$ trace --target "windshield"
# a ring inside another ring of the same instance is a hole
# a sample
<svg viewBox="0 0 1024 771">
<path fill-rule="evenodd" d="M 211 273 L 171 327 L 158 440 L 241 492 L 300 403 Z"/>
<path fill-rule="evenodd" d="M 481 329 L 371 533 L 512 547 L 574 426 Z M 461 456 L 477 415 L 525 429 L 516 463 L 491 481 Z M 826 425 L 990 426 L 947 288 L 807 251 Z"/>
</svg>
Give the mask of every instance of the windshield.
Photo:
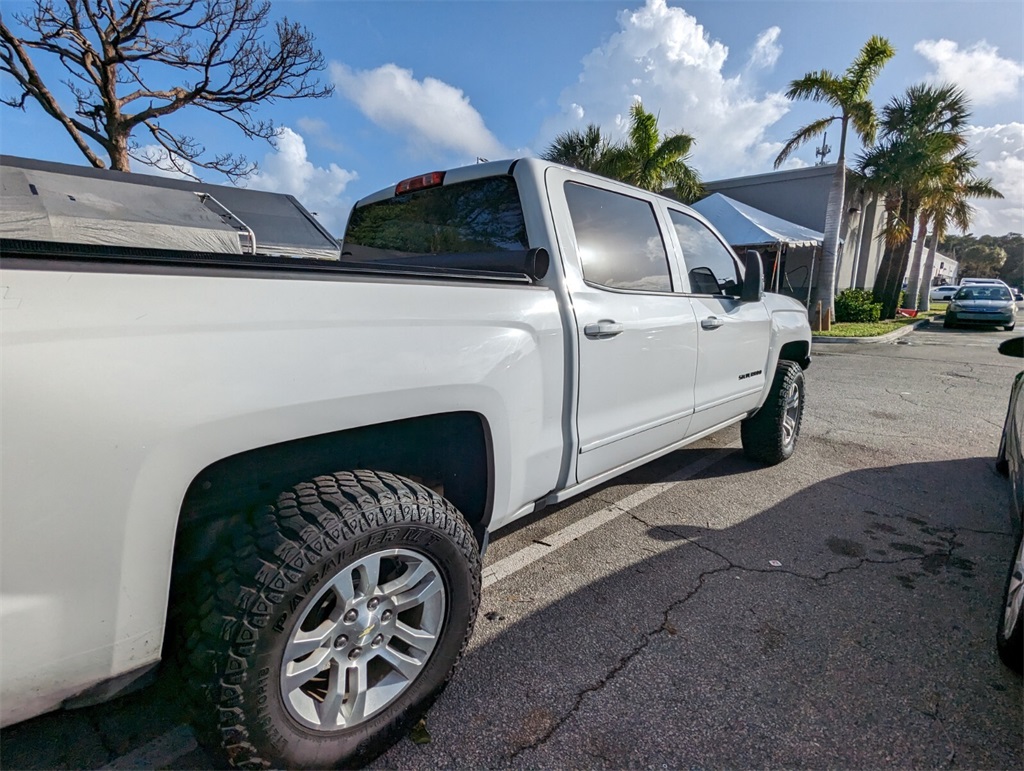
<svg viewBox="0 0 1024 771">
<path fill-rule="evenodd" d="M 429 188 L 398 196 L 354 209 L 347 227 L 342 250 L 342 262 L 402 267 L 458 268 L 471 270 L 522 271 L 522 259 L 515 259 L 529 249 L 523 213 L 515 180 L 509 176 L 500 176 Z"/>
<path fill-rule="evenodd" d="M 1000 301 L 1010 301 L 1013 299 L 1008 289 L 1003 286 L 975 284 L 967 287 L 961 288 L 954 297 L 954 300 L 977 300 Z"/>
</svg>

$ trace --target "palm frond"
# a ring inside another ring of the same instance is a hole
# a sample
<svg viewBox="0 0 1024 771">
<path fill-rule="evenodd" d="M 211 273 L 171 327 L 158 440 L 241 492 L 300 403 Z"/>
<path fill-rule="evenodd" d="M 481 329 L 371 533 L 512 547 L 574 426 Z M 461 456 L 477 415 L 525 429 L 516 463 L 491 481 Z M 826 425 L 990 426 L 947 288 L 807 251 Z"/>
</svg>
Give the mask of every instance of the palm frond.
<svg viewBox="0 0 1024 771">
<path fill-rule="evenodd" d="M 870 38 L 861 49 L 857 56 L 845 72 L 843 78 L 849 89 L 847 95 L 850 102 L 858 102 L 866 99 L 868 91 L 883 67 L 895 54 L 895 49 L 886 38 L 876 35 Z"/>
<path fill-rule="evenodd" d="M 855 132 L 865 145 L 871 145 L 875 140 L 877 134 L 878 124 L 874 106 L 868 99 L 852 103 L 847 108 L 847 113 Z"/>
<path fill-rule="evenodd" d="M 806 99 L 817 102 L 826 102 L 835 106 L 839 106 L 842 91 L 840 79 L 826 69 L 816 72 L 809 72 L 802 77 L 790 82 L 786 95 L 788 99 Z"/>
<path fill-rule="evenodd" d="M 799 129 L 793 134 L 780 151 L 774 162 L 774 168 L 778 169 L 801 145 L 824 132 L 833 121 L 837 120 L 841 116 L 830 116 L 813 122 Z"/>
</svg>

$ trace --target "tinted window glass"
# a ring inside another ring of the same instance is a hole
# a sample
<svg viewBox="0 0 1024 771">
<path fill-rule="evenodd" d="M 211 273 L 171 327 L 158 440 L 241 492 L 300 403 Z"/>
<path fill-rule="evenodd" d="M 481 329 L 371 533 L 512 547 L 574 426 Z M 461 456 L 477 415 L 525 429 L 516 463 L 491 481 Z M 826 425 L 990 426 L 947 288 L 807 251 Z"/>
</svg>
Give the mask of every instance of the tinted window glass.
<svg viewBox="0 0 1024 771">
<path fill-rule="evenodd" d="M 529 249 L 523 214 L 516 184 L 512 177 L 502 176 L 420 190 L 354 209 L 346 229 L 342 258 L 343 262 L 434 267 L 501 270 L 522 269 L 522 260 L 515 257 Z"/>
<path fill-rule="evenodd" d="M 575 183 L 567 182 L 565 192 L 577 241 L 584 277 L 588 282 L 614 288 L 647 291 L 672 291 L 666 250 L 651 205 L 639 199 Z"/>
<path fill-rule="evenodd" d="M 689 277 L 692 292 L 698 294 L 738 294 L 740 277 L 738 266 L 731 249 L 727 248 L 705 225 L 694 218 L 680 212 L 670 210 L 670 217 L 681 246 L 684 265 Z"/>
</svg>

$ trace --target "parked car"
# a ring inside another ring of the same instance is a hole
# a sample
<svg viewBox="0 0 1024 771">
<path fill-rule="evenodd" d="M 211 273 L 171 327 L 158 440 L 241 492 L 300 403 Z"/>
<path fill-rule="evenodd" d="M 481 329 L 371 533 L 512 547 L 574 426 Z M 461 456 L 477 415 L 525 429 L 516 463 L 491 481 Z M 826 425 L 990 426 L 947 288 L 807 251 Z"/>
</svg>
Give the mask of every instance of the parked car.
<svg viewBox="0 0 1024 771">
<path fill-rule="evenodd" d="M 983 277 L 968 277 L 960 279 L 960 287 L 971 284 L 972 285 L 986 285 L 991 284 L 1003 286 L 1009 288 L 1007 284 L 1000 279 Z"/>
<path fill-rule="evenodd" d="M 996 326 L 1002 326 L 1009 331 L 1015 327 L 1016 305 L 1010 290 L 1000 282 L 1000 284 L 983 284 L 963 285 L 951 299 L 944 318 L 944 327 L 950 328 L 960 324 L 972 324 Z"/>
<path fill-rule="evenodd" d="M 935 286 L 931 290 L 929 296 L 931 301 L 948 301 L 960 288 L 959 286 L 951 285 Z"/>
<path fill-rule="evenodd" d="M 1024 438 L 1024 370 L 1016 375 L 1012 388 L 996 463 L 997 470 L 1011 479 L 1011 514 L 1016 532 L 1014 556 L 1009 568 L 997 630 L 997 650 L 1004 663 L 1019 673 L 1024 669 L 1024 526 L 1024 456 L 1021 451 Z M 999 347 L 999 353 L 1024 358 L 1024 336 L 1004 341 Z"/>
</svg>

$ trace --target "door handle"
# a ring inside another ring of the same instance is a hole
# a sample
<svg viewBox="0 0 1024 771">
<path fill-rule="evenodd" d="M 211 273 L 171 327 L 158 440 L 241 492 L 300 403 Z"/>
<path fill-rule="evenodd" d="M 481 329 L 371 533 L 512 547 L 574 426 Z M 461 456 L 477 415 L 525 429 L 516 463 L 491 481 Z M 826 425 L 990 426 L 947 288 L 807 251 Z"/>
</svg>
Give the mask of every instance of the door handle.
<svg viewBox="0 0 1024 771">
<path fill-rule="evenodd" d="M 715 329 L 723 326 L 724 322 L 722 319 L 712 316 L 702 320 L 701 323 L 702 328 L 707 329 Z"/>
<path fill-rule="evenodd" d="M 589 324 L 584 327 L 584 333 L 588 338 L 595 339 L 606 339 L 616 336 L 624 331 L 624 325 L 611 320 L 602 320 L 595 323 Z"/>
</svg>

